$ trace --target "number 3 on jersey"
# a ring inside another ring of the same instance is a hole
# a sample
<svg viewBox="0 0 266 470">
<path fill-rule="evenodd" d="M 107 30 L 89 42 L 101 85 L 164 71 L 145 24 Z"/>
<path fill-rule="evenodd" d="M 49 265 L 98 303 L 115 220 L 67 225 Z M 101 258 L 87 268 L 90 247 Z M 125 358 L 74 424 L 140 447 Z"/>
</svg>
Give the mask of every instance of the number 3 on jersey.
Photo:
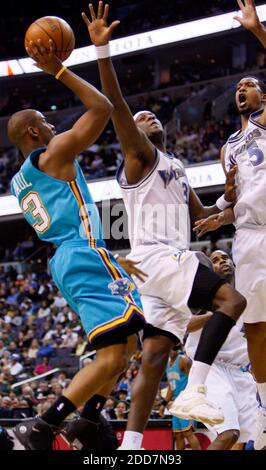
<svg viewBox="0 0 266 470">
<path fill-rule="evenodd" d="M 38 193 L 34 192 L 30 192 L 22 199 L 21 206 L 22 211 L 26 214 L 30 212 L 33 219 L 34 219 L 34 223 L 30 223 L 38 233 L 44 233 L 50 226 L 50 218 L 42 202 Z"/>
<path fill-rule="evenodd" d="M 189 200 L 189 189 L 188 185 L 184 182 L 182 182 L 182 186 L 184 198 L 186 203 L 188 204 Z"/>
</svg>

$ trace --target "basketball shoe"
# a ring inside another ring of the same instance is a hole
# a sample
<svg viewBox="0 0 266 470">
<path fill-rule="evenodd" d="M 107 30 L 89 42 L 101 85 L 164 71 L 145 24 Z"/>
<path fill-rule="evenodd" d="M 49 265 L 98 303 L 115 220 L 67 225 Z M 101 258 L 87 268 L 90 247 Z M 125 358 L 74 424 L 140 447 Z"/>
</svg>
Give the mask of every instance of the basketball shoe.
<svg viewBox="0 0 266 470">
<path fill-rule="evenodd" d="M 263 406 L 259 406 L 257 411 L 256 424 L 255 428 L 254 449 L 257 450 L 262 450 L 266 445 L 266 410 Z"/>
<path fill-rule="evenodd" d="M 97 423 L 90 421 L 86 418 L 80 417 L 67 422 L 61 432 L 62 437 L 74 448 L 81 450 L 108 451 L 112 451 L 117 449 L 118 443 L 115 432 L 109 422 L 104 418 L 101 414 Z"/>
<path fill-rule="evenodd" d="M 31 419 L 23 421 L 17 425 L 14 429 L 14 433 L 19 442 L 24 446 L 26 450 L 53 450 L 53 442 L 56 434 L 58 434 L 58 428 L 54 426 L 50 425 L 44 421 L 40 417 L 36 417 Z"/>
<path fill-rule="evenodd" d="M 207 400 L 206 393 L 206 388 L 203 384 L 189 388 L 188 386 L 183 392 L 182 391 L 174 401 L 169 410 L 171 414 L 179 418 L 200 421 L 207 424 L 212 425 L 219 424 L 224 421 L 224 417 L 222 413 L 220 408 Z"/>
</svg>

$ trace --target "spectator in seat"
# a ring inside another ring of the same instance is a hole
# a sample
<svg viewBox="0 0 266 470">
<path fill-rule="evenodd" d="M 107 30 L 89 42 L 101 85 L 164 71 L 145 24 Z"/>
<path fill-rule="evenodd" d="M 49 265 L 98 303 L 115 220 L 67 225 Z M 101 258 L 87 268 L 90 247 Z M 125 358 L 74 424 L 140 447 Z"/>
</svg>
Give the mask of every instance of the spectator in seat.
<svg viewBox="0 0 266 470">
<path fill-rule="evenodd" d="M 43 344 L 39 349 L 37 353 L 37 358 L 44 357 L 50 357 L 55 354 L 55 349 L 52 345 L 50 340 L 49 339 L 45 339 L 44 341 L 43 339 Z"/>
<path fill-rule="evenodd" d="M 86 348 L 88 343 L 87 342 L 82 335 L 79 335 L 77 339 L 76 349 L 75 350 L 75 354 L 76 356 L 80 356 L 84 354 Z"/>
<path fill-rule="evenodd" d="M 20 374 L 23 370 L 23 366 L 19 361 L 19 355 L 15 354 L 12 354 L 11 357 L 11 364 L 9 369 L 12 376 L 16 376 Z"/>
<path fill-rule="evenodd" d="M 42 362 L 41 364 L 37 364 L 34 369 L 33 374 L 35 375 L 39 375 L 49 371 L 52 369 L 51 365 L 49 365 L 49 357 L 46 357 L 46 356 L 42 358 Z"/>
<path fill-rule="evenodd" d="M 30 346 L 28 350 L 28 357 L 31 359 L 36 359 L 38 350 L 39 350 L 40 346 L 38 341 L 35 337 L 31 342 Z"/>
<path fill-rule="evenodd" d="M 119 401 L 116 406 L 115 411 L 116 419 L 119 420 L 123 420 L 127 419 L 128 410 L 128 406 L 126 402 L 123 401 Z"/>
<path fill-rule="evenodd" d="M 75 348 L 77 344 L 78 340 L 78 334 L 74 332 L 73 332 L 72 328 L 68 328 L 67 327 L 66 332 L 62 337 L 62 342 L 60 346 L 61 347 Z"/>
</svg>

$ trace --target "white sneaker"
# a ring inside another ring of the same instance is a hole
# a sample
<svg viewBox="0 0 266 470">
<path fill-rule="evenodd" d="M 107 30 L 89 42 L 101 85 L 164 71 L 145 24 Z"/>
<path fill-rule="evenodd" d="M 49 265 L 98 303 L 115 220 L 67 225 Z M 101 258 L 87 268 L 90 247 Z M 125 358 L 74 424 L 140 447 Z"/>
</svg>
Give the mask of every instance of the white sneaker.
<svg viewBox="0 0 266 470">
<path fill-rule="evenodd" d="M 257 450 L 262 450 L 266 445 L 266 409 L 260 406 L 259 406 L 257 411 L 256 424 L 255 428 L 254 449 Z"/>
<path fill-rule="evenodd" d="M 169 410 L 171 414 L 179 418 L 196 420 L 211 425 L 221 424 L 224 420 L 224 416 L 220 408 L 216 405 L 208 401 L 206 397 L 206 387 L 203 385 L 199 385 L 191 388 L 188 387 L 182 392 L 179 395 L 174 401 L 172 405 Z"/>
</svg>

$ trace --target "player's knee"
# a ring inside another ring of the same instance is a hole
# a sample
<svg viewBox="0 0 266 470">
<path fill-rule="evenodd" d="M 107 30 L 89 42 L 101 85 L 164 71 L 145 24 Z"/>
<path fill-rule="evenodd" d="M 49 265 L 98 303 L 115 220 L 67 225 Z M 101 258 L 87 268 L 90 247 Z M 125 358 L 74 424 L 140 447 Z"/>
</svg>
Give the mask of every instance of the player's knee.
<svg viewBox="0 0 266 470">
<path fill-rule="evenodd" d="M 234 318 L 237 320 L 246 308 L 247 302 L 244 296 L 242 295 L 237 291 L 233 291 L 232 295 L 231 296 L 232 316 Z"/>
<path fill-rule="evenodd" d="M 173 346 L 172 342 L 169 342 L 168 338 L 160 340 L 155 342 L 154 341 L 147 339 L 144 343 L 143 353 L 142 358 L 142 367 L 149 370 L 150 374 L 153 371 L 159 372 L 160 370 L 164 370 L 166 366 L 170 351 Z"/>
<path fill-rule="evenodd" d="M 114 354 L 110 353 L 105 359 L 104 364 L 104 372 L 105 376 L 111 378 L 122 373 L 127 368 L 128 362 L 128 358 L 125 350 L 125 353 L 118 354 Z"/>
<path fill-rule="evenodd" d="M 98 360 L 98 367 L 102 367 L 101 368 L 106 379 L 106 380 L 110 380 L 116 375 L 120 375 L 126 369 L 128 364 L 127 349 L 125 344 L 124 350 L 108 350 L 108 354 L 104 354 L 98 355 L 97 362 Z"/>
<path fill-rule="evenodd" d="M 225 431 L 217 436 L 217 439 L 223 443 L 224 447 L 225 448 L 229 449 L 236 443 L 239 438 L 240 433 L 239 430 L 233 429 L 231 430 L 229 430 Z"/>
<path fill-rule="evenodd" d="M 246 308 L 247 302 L 244 296 L 234 289 L 228 286 L 228 288 L 222 292 L 222 295 L 217 299 L 216 306 L 217 309 L 220 310 L 235 320 L 237 320 Z"/>
</svg>

